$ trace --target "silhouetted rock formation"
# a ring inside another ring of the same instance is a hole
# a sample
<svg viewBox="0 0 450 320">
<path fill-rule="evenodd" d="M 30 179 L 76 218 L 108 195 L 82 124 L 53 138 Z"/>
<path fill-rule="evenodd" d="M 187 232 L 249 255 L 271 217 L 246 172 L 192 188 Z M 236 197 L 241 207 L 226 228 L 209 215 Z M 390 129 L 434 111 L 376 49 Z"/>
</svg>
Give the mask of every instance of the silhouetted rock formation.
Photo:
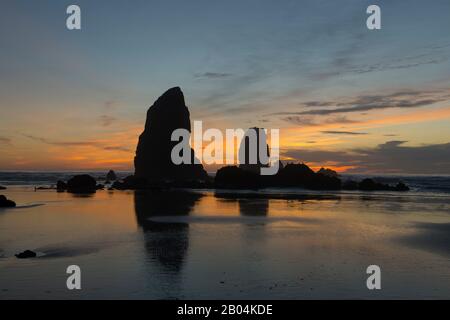
<svg viewBox="0 0 450 320">
<path fill-rule="evenodd" d="M 315 176 L 315 172 L 308 167 L 307 165 L 303 164 L 297 164 L 289 163 L 281 170 L 277 173 L 275 181 L 276 185 L 286 187 L 296 187 L 310 185 Z"/>
<path fill-rule="evenodd" d="M 33 258 L 37 256 L 38 255 L 34 252 L 30 250 L 27 250 L 18 254 L 15 254 L 15 256 L 19 259 Z"/>
<path fill-rule="evenodd" d="M 195 155 L 191 148 L 191 164 L 184 164 L 176 165 L 172 162 L 171 153 L 174 146 L 179 143 L 175 141 L 171 141 L 171 136 L 173 131 L 180 128 L 191 131 L 190 116 L 188 109 L 185 104 L 184 96 L 179 86 L 168 90 L 148 109 L 144 132 L 140 135 L 135 157 L 134 161 L 135 167 L 135 177 L 138 179 L 145 179 L 150 183 L 171 181 L 176 183 L 180 182 L 202 180 L 207 180 L 208 176 L 202 165 L 194 163 Z"/>
<path fill-rule="evenodd" d="M 270 156 L 269 151 L 269 147 L 267 144 L 267 138 L 264 129 L 255 127 L 248 129 L 241 142 L 239 150 L 239 159 L 240 161 L 239 168 L 244 170 L 249 171 L 256 173 L 260 175 L 262 167 L 268 167 L 268 160 Z M 260 151 L 260 146 L 264 146 L 265 150 L 264 157 L 268 157 L 266 159 L 261 158 Z M 250 145 L 252 144 L 256 147 L 253 151 L 251 154 Z"/>
<path fill-rule="evenodd" d="M 107 173 L 106 178 L 106 180 L 110 181 L 114 181 L 117 180 L 117 176 L 115 172 L 112 170 L 111 170 Z"/>
<path fill-rule="evenodd" d="M 219 169 L 216 174 L 215 179 L 215 188 L 238 189 L 255 189 L 261 187 L 260 175 L 254 172 L 245 170 L 235 166 L 227 166 Z"/>
<path fill-rule="evenodd" d="M 316 173 L 305 164 L 295 164 L 289 163 L 279 169 L 278 174 L 271 176 L 262 176 L 254 172 L 233 166 L 224 167 L 218 170 L 215 179 L 215 188 L 238 189 L 254 189 L 270 187 L 291 188 L 303 188 L 317 190 L 341 190 L 382 191 L 406 191 L 411 190 L 404 183 L 400 182 L 395 185 L 383 184 L 370 179 L 363 179 L 360 183 L 349 179 L 343 183 L 336 172 L 332 170 L 323 168 Z"/>
<path fill-rule="evenodd" d="M 280 187 L 299 187 L 320 190 L 336 190 L 341 188 L 341 182 L 338 177 L 328 174 L 323 174 L 324 171 L 316 173 L 305 164 L 294 164 L 290 163 L 280 170 L 277 175 L 274 176 L 274 185 Z"/>
<path fill-rule="evenodd" d="M 137 177 L 134 175 L 130 175 L 125 178 L 121 181 L 117 180 L 113 183 L 112 188 L 118 190 L 140 189 L 144 189 L 150 187 L 150 185 L 147 180 L 146 178 L 141 177 Z"/>
<path fill-rule="evenodd" d="M 217 188 L 240 189 L 254 189 L 268 187 L 297 187 L 320 190 L 336 190 L 341 188 L 341 182 L 339 178 L 327 176 L 320 173 L 316 173 L 304 164 L 289 164 L 281 168 L 275 176 L 262 176 L 256 173 L 233 166 L 224 167 L 218 170 L 215 179 L 215 185 Z"/>
<path fill-rule="evenodd" d="M 3 186 L 0 186 L 0 190 L 6 190 L 7 188 Z"/>
<path fill-rule="evenodd" d="M 2 195 L 0 195 L 0 208 L 5 208 L 16 207 L 16 203 L 13 201 L 6 198 L 6 196 Z"/>
<path fill-rule="evenodd" d="M 56 188 L 57 192 L 62 192 L 66 191 L 71 193 L 75 193 L 84 194 L 94 193 L 98 190 L 104 189 L 104 185 L 100 184 L 97 184 L 95 178 L 87 174 L 78 175 L 74 176 L 70 179 L 69 179 L 67 183 L 61 180 L 57 181 Z"/>
<path fill-rule="evenodd" d="M 97 188 L 97 184 L 95 179 L 92 176 L 85 174 L 81 175 L 77 175 L 68 180 L 67 185 L 67 191 L 73 193 L 92 193 L 96 192 Z"/>
<path fill-rule="evenodd" d="M 57 180 L 56 188 L 58 192 L 62 192 L 67 190 L 67 183 L 66 183 L 63 181 L 59 180 L 58 182 Z"/>
<path fill-rule="evenodd" d="M 322 167 L 319 171 L 316 172 L 319 174 L 320 174 L 330 177 L 334 177 L 338 178 L 339 176 L 337 172 L 331 169 L 325 168 Z"/>
<path fill-rule="evenodd" d="M 345 190 L 358 190 L 359 188 L 359 183 L 357 181 L 351 180 L 347 180 L 343 183 L 342 188 Z"/>
</svg>

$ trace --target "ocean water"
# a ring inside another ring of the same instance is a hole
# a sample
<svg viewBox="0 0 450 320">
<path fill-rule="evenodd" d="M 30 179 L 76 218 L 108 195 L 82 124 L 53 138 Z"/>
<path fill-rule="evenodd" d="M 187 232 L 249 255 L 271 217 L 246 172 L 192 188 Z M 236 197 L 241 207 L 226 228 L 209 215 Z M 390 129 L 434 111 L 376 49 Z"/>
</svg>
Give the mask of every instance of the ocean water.
<svg viewBox="0 0 450 320">
<path fill-rule="evenodd" d="M 77 171 L 55 172 L 13 172 L 15 171 L 1 172 L 0 170 L 0 185 L 7 186 L 38 186 L 49 186 L 56 185 L 57 180 L 66 181 L 73 176 L 79 174 L 88 174 L 92 176 L 98 180 L 105 180 L 107 172 L 99 171 Z M 121 179 L 129 175 L 134 174 L 130 171 L 119 171 L 115 173 L 119 179 Z"/>
<path fill-rule="evenodd" d="M 7 186 L 54 186 L 58 180 L 66 181 L 73 176 L 77 174 L 88 174 L 100 181 L 104 181 L 107 173 L 103 171 L 90 171 L 86 172 L 78 171 L 54 172 L 16 172 L 12 171 L 4 172 L 0 172 L 0 185 Z M 446 175 L 405 175 L 401 176 L 397 175 L 376 175 L 370 176 L 364 175 L 355 175 L 343 174 L 341 176 L 342 180 L 346 180 L 350 179 L 358 181 L 367 177 L 372 178 L 380 182 L 385 183 L 395 184 L 400 181 L 406 183 L 413 191 L 420 192 L 450 193 L 450 176 Z M 134 173 L 130 171 L 117 171 L 116 174 L 120 180 L 125 177 Z"/>
<path fill-rule="evenodd" d="M 449 177 L 400 177 L 414 189 L 406 193 L 386 192 L 315 192 L 298 189 L 249 191 L 214 190 L 132 191 L 99 191 L 93 195 L 83 196 L 46 190 L 35 191 L 32 186 L 51 184 L 64 177 L 61 173 L 30 173 L 18 175 L 1 173 L 0 185 L 11 186 L 0 192 L 18 203 L 18 208 L 0 210 L 0 299 L 289 299 L 382 299 L 427 299 L 450 299 L 450 208 Z M 82 273 L 82 289 L 71 291 L 66 288 L 66 267 L 74 264 L 80 266 Z M 381 269 L 381 290 L 367 290 L 368 265 L 378 265 Z M 38 258 L 21 260 L 13 255 L 27 249 L 37 251 Z M 385 181 L 399 177 L 380 177 Z"/>
</svg>

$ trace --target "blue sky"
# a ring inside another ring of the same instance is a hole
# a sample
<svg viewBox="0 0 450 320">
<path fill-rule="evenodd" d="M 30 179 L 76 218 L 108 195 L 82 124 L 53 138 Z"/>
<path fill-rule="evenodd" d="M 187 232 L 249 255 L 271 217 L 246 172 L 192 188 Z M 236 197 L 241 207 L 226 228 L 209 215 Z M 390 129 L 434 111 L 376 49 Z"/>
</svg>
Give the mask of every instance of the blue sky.
<svg viewBox="0 0 450 320">
<path fill-rule="evenodd" d="M 101 140 L 111 144 L 107 137 L 119 137 L 131 143 L 134 132 L 143 126 L 145 111 L 159 95 L 172 86 L 182 86 L 191 114 L 191 120 L 203 120 L 207 125 L 222 128 L 261 126 L 286 129 L 284 148 L 300 156 L 307 140 L 309 150 L 319 151 L 354 150 L 358 148 L 376 148 L 392 139 L 412 147 L 447 143 L 450 132 L 447 114 L 450 78 L 450 1 L 298 1 L 276 0 L 218 1 L 49 1 L 8 0 L 3 2 L 0 14 L 0 113 L 0 148 L 5 156 L 0 161 L 0 169 L 82 167 L 86 161 L 72 162 L 55 157 L 57 145 Z M 65 8 L 71 4 L 78 4 L 82 11 L 82 31 L 68 31 L 65 27 Z M 370 31 L 366 28 L 366 7 L 371 4 L 380 5 L 382 12 L 382 30 Z M 136 145 L 114 145 L 130 152 L 119 156 L 123 168 L 127 167 L 127 157 L 131 159 Z M 427 112 L 437 114 L 434 118 L 423 117 Z M 365 135 L 344 134 L 356 131 Z M 377 119 L 387 120 L 374 126 Z M 41 151 L 45 145 L 53 150 Z M 332 108 L 344 111 L 330 113 Z"/>
</svg>

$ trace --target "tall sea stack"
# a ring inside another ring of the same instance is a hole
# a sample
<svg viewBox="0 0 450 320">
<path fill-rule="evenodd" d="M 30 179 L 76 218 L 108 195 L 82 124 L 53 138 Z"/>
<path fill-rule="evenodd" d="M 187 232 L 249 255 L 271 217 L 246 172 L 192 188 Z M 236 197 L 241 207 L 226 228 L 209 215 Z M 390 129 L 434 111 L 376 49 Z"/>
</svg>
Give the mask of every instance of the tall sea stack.
<svg viewBox="0 0 450 320">
<path fill-rule="evenodd" d="M 174 87 L 165 92 L 148 110 L 144 131 L 140 136 L 134 161 L 135 167 L 135 177 L 142 178 L 149 182 L 165 182 L 169 181 L 176 182 L 207 180 L 208 177 L 206 172 L 201 164 L 194 164 L 195 153 L 191 148 L 191 164 L 186 164 L 176 165 L 172 162 L 171 155 L 172 148 L 179 143 L 171 141 L 171 136 L 173 131 L 180 128 L 186 129 L 191 133 L 190 115 L 184 99 L 183 93 L 179 87 Z"/>
<path fill-rule="evenodd" d="M 242 170 L 250 171 L 254 173 L 261 174 L 261 168 L 268 167 L 268 162 L 267 162 L 270 158 L 269 147 L 267 143 L 267 137 L 265 132 L 263 128 L 254 127 L 247 130 L 241 142 L 239 150 L 240 158 L 240 163 L 239 168 L 244 169 Z M 250 150 L 251 143 L 255 146 L 254 150 Z M 266 162 L 262 156 L 267 158 Z M 259 150 L 262 148 L 266 150 L 263 151 Z M 252 164 L 252 158 L 254 161 Z M 253 151 L 253 154 L 250 153 Z"/>
</svg>

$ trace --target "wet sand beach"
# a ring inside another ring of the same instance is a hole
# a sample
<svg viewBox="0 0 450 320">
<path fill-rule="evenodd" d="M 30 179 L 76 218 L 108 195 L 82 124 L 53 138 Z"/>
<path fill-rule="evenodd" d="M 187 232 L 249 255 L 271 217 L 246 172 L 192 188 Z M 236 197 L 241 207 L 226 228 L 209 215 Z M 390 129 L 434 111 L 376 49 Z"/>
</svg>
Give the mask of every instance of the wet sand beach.
<svg viewBox="0 0 450 320">
<path fill-rule="evenodd" d="M 29 187 L 12 187 L 2 193 L 18 202 L 18 208 L 0 210 L 0 299 L 7 299 L 80 299 L 277 299 L 354 298 L 359 299 L 450 298 L 450 195 L 440 193 L 338 192 L 334 193 L 272 190 L 256 192 L 218 192 L 213 190 L 157 192 L 131 191 L 99 191 L 93 195 L 81 196 L 47 190 L 35 192 Z M 73 264 L 79 265 L 82 271 L 82 290 L 69 291 L 66 287 L 66 267 Z M 374 264 L 380 266 L 382 273 L 382 290 L 371 291 L 366 288 L 366 267 Z M 20 260 L 13 255 L 28 249 L 38 252 L 36 258 Z"/>
</svg>

